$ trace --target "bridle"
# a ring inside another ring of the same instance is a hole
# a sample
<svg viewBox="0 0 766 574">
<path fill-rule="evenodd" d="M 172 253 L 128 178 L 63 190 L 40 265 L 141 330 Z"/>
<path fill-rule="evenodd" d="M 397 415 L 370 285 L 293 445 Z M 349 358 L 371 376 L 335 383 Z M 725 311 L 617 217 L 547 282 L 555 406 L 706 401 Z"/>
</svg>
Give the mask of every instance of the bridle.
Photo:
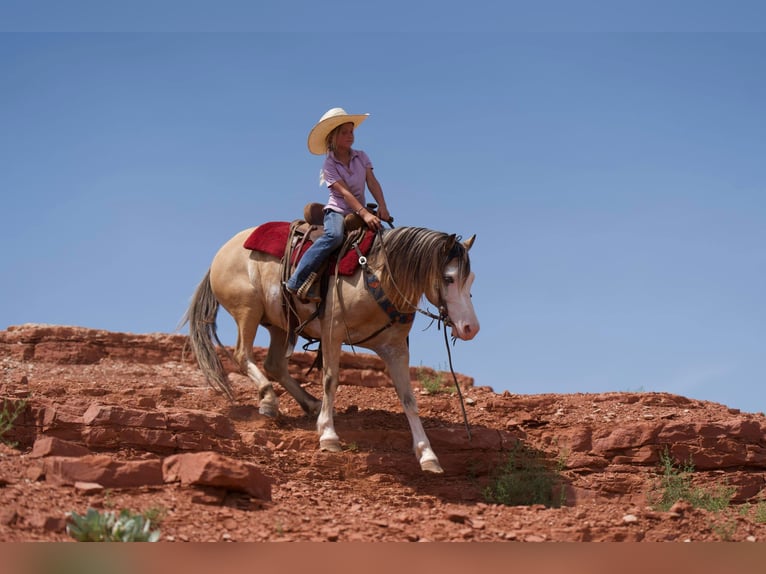
<svg viewBox="0 0 766 574">
<path fill-rule="evenodd" d="M 428 317 L 439 324 L 443 323 L 445 327 L 454 325 L 448 314 L 448 309 L 441 288 L 438 289 L 438 315 L 411 302 L 402 292 L 396 283 L 391 272 L 387 253 L 382 235 L 382 230 L 375 231 L 375 239 L 380 242 L 380 249 L 383 255 L 384 267 L 390 278 L 391 283 L 398 294 L 404 302 L 416 312 Z M 367 264 L 367 259 L 361 252 L 356 242 L 353 246 L 359 257 L 358 261 L 360 266 L 365 273 L 372 273 Z M 454 246 L 447 255 L 443 267 L 444 267 L 454 258 L 458 256 Z M 394 224 L 387 222 L 392 229 Z M 455 241 L 459 241 L 458 237 Z"/>
</svg>

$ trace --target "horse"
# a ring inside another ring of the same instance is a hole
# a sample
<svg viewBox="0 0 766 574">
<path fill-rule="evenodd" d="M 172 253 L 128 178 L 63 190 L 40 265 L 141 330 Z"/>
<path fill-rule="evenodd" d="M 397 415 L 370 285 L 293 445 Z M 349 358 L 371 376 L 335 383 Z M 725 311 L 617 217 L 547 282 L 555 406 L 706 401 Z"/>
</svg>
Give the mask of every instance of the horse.
<svg viewBox="0 0 766 574">
<path fill-rule="evenodd" d="M 214 344 L 223 347 L 216 332 L 216 318 L 221 305 L 235 319 L 238 335 L 233 355 L 240 368 L 258 387 L 260 414 L 273 417 L 279 414 L 279 403 L 270 378 L 280 382 L 309 416 L 316 415 L 320 450 L 334 452 L 341 451 L 340 439 L 334 428 L 333 411 L 338 382 L 341 348 L 344 343 L 372 350 L 384 361 L 411 429 L 414 452 L 422 470 L 431 473 L 443 472 L 419 418 L 410 380 L 408 336 L 412 325 L 411 317 L 424 297 L 442 313 L 437 317 L 451 328 L 452 338 L 472 340 L 479 331 L 479 324 L 471 299 L 471 288 L 474 278 L 468 255 L 476 236 L 463 241 L 455 235 L 419 227 L 399 227 L 378 232 L 364 264 L 351 276 L 336 275 L 329 280 L 322 313 L 315 317 L 316 304 L 292 300 L 291 305 L 305 325 L 300 335 L 320 341 L 323 393 L 321 401 L 310 394 L 288 373 L 288 358 L 292 351 L 289 335 L 290 326 L 283 305 L 282 258 L 243 248 L 254 227 L 239 232 L 223 245 L 215 255 L 207 273 L 197 287 L 185 316 L 189 326 L 189 341 L 200 368 L 211 386 L 234 400 L 231 388 Z M 394 320 L 368 289 L 365 277 L 374 272 L 393 312 L 410 313 L 410 321 Z M 270 332 L 270 343 L 262 372 L 253 361 L 253 342 L 259 325 Z"/>
</svg>

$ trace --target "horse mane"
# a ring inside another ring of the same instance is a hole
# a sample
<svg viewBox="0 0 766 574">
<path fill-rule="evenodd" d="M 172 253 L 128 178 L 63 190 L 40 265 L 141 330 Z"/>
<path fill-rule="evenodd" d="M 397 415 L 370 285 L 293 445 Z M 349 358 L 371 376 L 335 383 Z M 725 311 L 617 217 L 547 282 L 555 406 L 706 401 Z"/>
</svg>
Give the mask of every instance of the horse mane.
<svg viewBox="0 0 766 574">
<path fill-rule="evenodd" d="M 390 302 L 401 312 L 413 312 L 417 307 L 422 296 L 428 293 L 436 295 L 441 282 L 444 268 L 451 259 L 458 259 L 458 281 L 462 284 L 470 273 L 470 262 L 467 251 L 462 243 L 454 235 L 419 227 L 399 227 L 380 233 L 381 240 L 374 243 L 370 254 L 376 261 L 382 288 Z"/>
</svg>

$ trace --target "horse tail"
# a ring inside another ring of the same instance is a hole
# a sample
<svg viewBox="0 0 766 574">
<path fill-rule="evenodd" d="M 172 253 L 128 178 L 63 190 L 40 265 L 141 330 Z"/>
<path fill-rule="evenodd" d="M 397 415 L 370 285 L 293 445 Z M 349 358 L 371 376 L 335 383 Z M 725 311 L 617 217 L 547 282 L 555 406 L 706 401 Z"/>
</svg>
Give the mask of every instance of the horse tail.
<svg viewBox="0 0 766 574">
<path fill-rule="evenodd" d="M 182 324 L 189 323 L 189 343 L 196 357 L 199 368 L 205 376 L 210 386 L 226 395 L 230 400 L 234 399 L 230 384 L 223 367 L 221 360 L 216 351 L 215 343 L 223 349 L 223 345 L 218 337 L 216 319 L 220 304 L 212 290 L 210 279 L 210 270 L 205 276 L 198 286 L 186 313 Z"/>
</svg>

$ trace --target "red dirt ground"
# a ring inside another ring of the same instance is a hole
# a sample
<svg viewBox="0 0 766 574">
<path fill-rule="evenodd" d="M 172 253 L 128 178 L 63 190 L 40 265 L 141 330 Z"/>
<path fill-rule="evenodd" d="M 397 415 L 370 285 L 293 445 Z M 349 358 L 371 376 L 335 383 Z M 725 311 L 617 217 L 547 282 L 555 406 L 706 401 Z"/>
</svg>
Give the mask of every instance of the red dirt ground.
<svg viewBox="0 0 766 574">
<path fill-rule="evenodd" d="M 409 430 L 399 402 L 376 357 L 346 354 L 336 408 L 336 426 L 346 449 L 340 453 L 319 452 L 315 424 L 286 393 L 281 396 L 281 416 L 274 420 L 258 415 L 255 387 L 239 373 L 230 375 L 237 399 L 234 405 L 208 388 L 195 364 L 180 354 L 186 337 L 178 335 L 133 335 L 69 327 L 26 325 L 0 332 L 0 395 L 8 405 L 23 404 L 23 411 L 3 439 L 16 445 L 0 445 L 0 541 L 66 541 L 67 512 L 83 513 L 89 508 L 152 512 L 158 519 L 163 541 L 667 541 L 766 541 L 766 419 L 762 413 L 742 413 L 723 405 L 662 393 L 620 393 L 553 395 L 515 395 L 473 385 L 470 377 L 460 376 L 474 440 L 468 441 L 456 395 L 449 392 L 425 393 L 416 368 L 411 371 L 424 425 L 445 469 L 444 475 L 423 475 L 412 452 Z M 252 464 L 271 480 L 271 501 L 232 488 L 175 482 L 86 488 L 56 481 L 45 458 L 32 453 L 36 441 L 52 437 L 83 448 L 74 457 L 105 453 L 119 465 L 136 461 L 162 461 L 173 454 L 215 451 L 239 465 Z M 564 507 L 506 506 L 487 502 L 483 493 L 499 466 L 518 443 L 545 458 L 556 472 Z M 667 512 L 651 507 L 660 479 L 659 454 L 665 447 L 679 460 L 693 460 L 695 484 L 707 490 L 729 485 L 735 494 L 730 507 L 714 513 L 681 502 Z M 195 414 L 231 429 L 214 432 L 197 428 L 158 428 L 143 422 L 117 424 L 88 422 L 87 410 L 111 406 L 136 415 L 185 419 Z M 294 373 L 316 397 L 322 394 L 316 373 L 304 375 L 312 357 L 298 354 Z"/>
</svg>

